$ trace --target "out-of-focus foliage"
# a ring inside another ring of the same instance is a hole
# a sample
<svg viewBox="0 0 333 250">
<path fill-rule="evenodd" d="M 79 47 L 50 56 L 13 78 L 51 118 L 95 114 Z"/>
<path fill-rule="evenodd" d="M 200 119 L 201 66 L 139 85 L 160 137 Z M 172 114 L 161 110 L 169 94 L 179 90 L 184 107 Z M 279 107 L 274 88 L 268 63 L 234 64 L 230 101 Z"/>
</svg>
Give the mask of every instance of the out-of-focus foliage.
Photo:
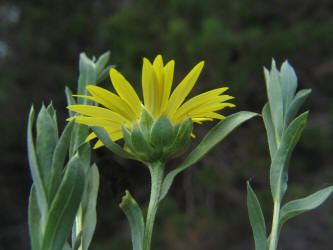
<svg viewBox="0 0 333 250">
<path fill-rule="evenodd" d="M 0 249 L 27 249 L 28 235 L 25 214 L 30 183 L 25 147 L 26 117 L 31 103 L 38 105 L 44 101 L 48 103 L 51 99 L 58 112 L 60 125 L 64 125 L 66 102 L 64 92 L 65 85 L 75 89 L 78 72 L 77 62 L 80 51 L 87 51 L 89 56 L 98 55 L 107 50 L 111 50 L 111 62 L 138 88 L 141 81 L 142 56 L 150 58 L 161 52 L 166 60 L 175 59 L 177 63 L 175 77 L 177 82 L 200 60 L 205 60 L 205 67 L 193 94 L 219 86 L 228 85 L 239 109 L 259 112 L 265 101 L 265 88 L 262 70 L 263 65 L 269 66 L 272 56 L 279 63 L 288 58 L 298 74 L 300 88 L 312 88 L 312 95 L 303 107 L 310 107 L 311 115 L 306 129 L 291 163 L 289 192 L 285 200 L 300 198 L 305 191 L 316 190 L 333 180 L 332 168 L 333 108 L 332 96 L 333 90 L 333 5 L 330 0 L 307 1 L 265 0 L 208 0 L 204 1 L 174 0 L 159 1 L 137 0 L 110 1 L 64 0 L 51 1 L 41 0 L 5 0 L 0 2 L 0 88 L 1 142 L 0 195 L 4 201 L 0 209 Z M 271 209 L 264 167 L 269 167 L 268 148 L 265 142 L 264 128 L 259 121 L 253 120 L 216 148 L 202 161 L 175 181 L 169 198 L 161 203 L 163 211 L 158 218 L 155 245 L 157 249 L 248 249 L 251 243 L 251 233 L 246 210 L 246 180 L 252 178 L 251 184 L 261 198 L 264 214 Z M 130 249 L 130 239 L 126 219 L 117 205 L 127 187 L 140 203 L 148 200 L 149 177 L 148 171 L 140 165 L 131 161 L 124 161 L 100 149 L 96 154 L 96 161 L 101 171 L 101 190 L 98 211 L 99 216 L 96 235 L 91 249 Z M 286 249 L 318 249 L 318 245 L 332 245 L 332 202 L 328 202 L 320 211 L 308 216 L 317 222 L 299 226 L 297 218 L 288 225 L 289 231 L 281 235 L 281 248 Z M 203 125 L 201 129 L 196 128 L 195 133 L 200 138 L 204 133 Z M 173 189 L 183 190 L 182 195 L 174 195 Z M 111 83 L 107 80 L 102 84 L 109 88 Z"/>
</svg>

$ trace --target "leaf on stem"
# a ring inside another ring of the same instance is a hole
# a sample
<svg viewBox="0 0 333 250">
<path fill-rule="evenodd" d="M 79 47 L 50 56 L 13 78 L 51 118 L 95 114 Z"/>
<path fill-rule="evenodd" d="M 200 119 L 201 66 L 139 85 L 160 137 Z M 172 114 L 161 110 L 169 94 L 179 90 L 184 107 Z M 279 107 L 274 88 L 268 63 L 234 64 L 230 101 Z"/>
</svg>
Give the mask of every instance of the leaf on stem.
<svg viewBox="0 0 333 250">
<path fill-rule="evenodd" d="M 81 53 L 80 56 L 79 65 L 79 69 L 80 73 L 78 81 L 78 87 L 77 94 L 80 95 L 86 95 L 88 94 L 86 88 L 87 84 L 94 85 L 96 84 L 96 69 L 95 65 L 92 60 L 89 59 L 85 53 Z M 79 98 L 78 100 L 78 104 L 87 104 L 91 102 L 91 101 L 85 98 Z"/>
<path fill-rule="evenodd" d="M 32 130 L 34 119 L 34 114 L 35 114 L 33 106 L 32 106 L 30 110 L 29 118 L 28 122 L 27 137 L 28 155 L 29 165 L 33 181 L 35 186 L 37 198 L 38 205 L 41 212 L 42 216 L 46 216 L 48 209 L 48 204 L 46 192 L 44 183 L 41 172 L 40 171 L 40 167 L 38 162 L 33 139 L 33 135 Z"/>
<path fill-rule="evenodd" d="M 262 115 L 264 122 L 268 139 L 268 142 L 270 154 L 271 159 L 273 159 L 273 157 L 277 149 L 277 143 L 275 135 L 274 125 L 272 120 L 271 113 L 269 106 L 269 103 L 266 103 L 262 111 Z"/>
<path fill-rule="evenodd" d="M 126 215 L 129 221 L 131 230 L 131 235 L 133 247 L 133 250 L 142 250 L 143 248 L 144 226 L 144 221 L 141 209 L 140 208 L 137 203 L 127 190 L 126 191 L 125 197 L 124 195 L 120 204 L 121 205 L 119 205 Z"/>
<path fill-rule="evenodd" d="M 299 91 L 298 91 L 295 97 L 290 104 L 286 113 L 285 122 L 285 127 L 287 127 L 292 119 L 293 119 L 301 106 L 310 94 L 311 93 L 311 89 L 303 89 Z"/>
<path fill-rule="evenodd" d="M 136 159 L 135 158 L 133 155 L 126 151 L 116 143 L 112 141 L 110 137 L 106 131 L 103 128 L 94 126 L 93 125 L 92 129 L 97 136 L 99 140 L 101 140 L 106 147 L 114 153 L 124 158 L 132 159 Z"/>
<path fill-rule="evenodd" d="M 251 187 L 248 181 L 247 182 L 247 203 L 248 211 L 250 222 L 252 229 L 255 242 L 255 249 L 258 250 L 267 250 L 267 240 L 265 220 L 261 209 L 260 203 L 255 193 Z"/>
<path fill-rule="evenodd" d="M 280 145 L 272 160 L 270 171 L 270 180 L 271 190 L 273 197 L 274 201 L 281 201 L 284 194 L 287 188 L 287 183 L 288 177 L 287 170 L 287 166 L 293 150 L 297 143 L 306 124 L 307 117 L 309 112 L 305 112 L 297 117 L 288 127 L 283 135 Z"/>
<path fill-rule="evenodd" d="M 279 228 L 280 231 L 282 227 L 285 222 L 291 218 L 292 218 L 298 215 L 314 209 L 318 207 L 325 202 L 332 193 L 333 191 L 333 186 L 329 186 L 314 193 L 304 198 L 291 201 L 285 204 L 280 211 Z"/>
<path fill-rule="evenodd" d="M 58 190 L 52 203 L 47 217 L 45 229 L 44 230 L 41 250 L 62 250 L 71 230 L 81 199 L 85 183 L 85 177 L 79 159 L 75 156 L 68 163 L 65 174 Z"/>
<path fill-rule="evenodd" d="M 161 191 L 160 200 L 162 200 L 166 195 L 176 175 L 183 171 L 185 169 L 196 163 L 198 161 L 213 148 L 216 144 L 220 142 L 229 134 L 236 128 L 246 121 L 258 115 L 257 113 L 249 112 L 245 111 L 241 111 L 236 113 L 229 116 L 225 119 L 219 122 L 215 127 L 211 129 L 196 148 L 191 152 L 180 166 L 169 173 L 165 178 L 163 182 Z"/>
<path fill-rule="evenodd" d="M 40 248 L 40 238 L 41 240 L 40 223 L 41 215 L 38 206 L 35 187 L 33 184 L 30 191 L 29 203 L 28 214 L 29 231 L 31 243 L 31 249 L 35 250 L 39 250 Z"/>
</svg>

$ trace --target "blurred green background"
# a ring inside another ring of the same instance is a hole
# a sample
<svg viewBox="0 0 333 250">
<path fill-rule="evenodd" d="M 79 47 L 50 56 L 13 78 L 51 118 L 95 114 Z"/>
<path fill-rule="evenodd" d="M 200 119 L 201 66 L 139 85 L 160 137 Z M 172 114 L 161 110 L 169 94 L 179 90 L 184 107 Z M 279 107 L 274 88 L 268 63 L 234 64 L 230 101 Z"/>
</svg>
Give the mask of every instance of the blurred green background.
<svg viewBox="0 0 333 250">
<path fill-rule="evenodd" d="M 174 0 L 157 1 L 139 0 L 108 1 L 66 0 L 49 1 L 45 0 L 6 1 L 2 0 L 0 4 L 0 126 L 1 135 L 0 200 L 0 250 L 29 249 L 27 222 L 27 204 L 31 179 L 27 164 L 25 135 L 28 111 L 32 103 L 37 107 L 52 100 L 58 114 L 61 129 L 65 123 L 66 115 L 64 90 L 65 84 L 75 91 L 78 72 L 79 52 L 85 51 L 90 57 L 111 50 L 111 60 L 136 88 L 140 90 L 142 58 L 146 57 L 151 60 L 160 52 L 166 61 L 174 58 L 176 62 L 174 85 L 178 83 L 193 66 L 202 59 L 206 62 L 204 70 L 192 94 L 222 86 L 230 87 L 228 94 L 235 96 L 236 109 L 224 110 L 223 114 L 243 110 L 260 112 L 266 100 L 265 86 L 262 69 L 264 65 L 269 67 L 273 56 L 279 64 L 287 58 L 298 74 L 300 88 L 311 88 L 313 92 L 303 108 L 311 111 L 306 130 L 293 156 L 290 167 L 289 191 L 285 200 L 300 198 L 333 182 L 332 152 L 333 148 L 333 3 L 329 0 L 242 0 L 208 0 L 204 1 Z M 212 250 L 223 249 L 238 250 L 253 249 L 252 235 L 247 216 L 245 182 L 249 178 L 263 205 L 267 222 L 271 220 L 272 204 L 269 191 L 268 175 L 269 157 L 264 128 L 260 119 L 256 118 L 237 130 L 196 165 L 177 177 L 167 199 L 161 205 L 154 234 L 153 249 L 166 250 Z M 128 188 L 139 203 L 146 205 L 149 197 L 149 173 L 142 164 L 117 158 L 104 148 L 93 152 L 101 173 L 101 183 L 99 196 L 97 229 L 91 249 L 96 250 L 116 249 L 131 250 L 129 227 L 124 215 L 117 205 Z M 333 198 L 318 210 L 296 218 L 287 223 L 281 236 L 279 249 L 290 250 L 331 250 L 333 243 Z M 193 148 L 214 123 L 194 128 L 198 139 L 193 139 Z M 167 168 L 173 168 L 181 159 L 175 159 Z M 102 86 L 109 88 L 111 83 L 108 79 Z"/>
</svg>

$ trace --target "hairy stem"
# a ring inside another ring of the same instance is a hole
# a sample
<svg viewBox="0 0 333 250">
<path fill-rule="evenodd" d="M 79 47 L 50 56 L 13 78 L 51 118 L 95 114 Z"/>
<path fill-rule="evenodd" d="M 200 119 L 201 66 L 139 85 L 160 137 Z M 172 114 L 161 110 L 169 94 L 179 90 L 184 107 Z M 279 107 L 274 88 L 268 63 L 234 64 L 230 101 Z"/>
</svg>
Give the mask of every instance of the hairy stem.
<svg viewBox="0 0 333 250">
<path fill-rule="evenodd" d="M 151 242 L 152 235 L 155 218 L 156 213 L 158 208 L 161 188 L 163 177 L 164 164 L 160 162 L 157 162 L 153 163 L 148 166 L 150 171 L 151 177 L 151 192 L 149 205 L 147 215 L 145 227 L 144 238 L 144 243 L 143 250 L 150 250 Z"/>
</svg>

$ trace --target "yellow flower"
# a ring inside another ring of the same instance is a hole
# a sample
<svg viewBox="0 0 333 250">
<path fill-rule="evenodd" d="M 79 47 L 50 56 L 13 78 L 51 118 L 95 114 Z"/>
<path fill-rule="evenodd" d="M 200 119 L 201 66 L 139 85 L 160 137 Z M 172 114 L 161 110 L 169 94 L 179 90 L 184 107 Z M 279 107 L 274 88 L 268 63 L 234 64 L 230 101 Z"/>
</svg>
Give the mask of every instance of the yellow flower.
<svg viewBox="0 0 333 250">
<path fill-rule="evenodd" d="M 105 129 L 113 141 L 123 138 L 122 125 L 130 131 L 140 120 L 143 109 L 147 110 L 155 120 L 163 116 L 167 117 L 174 126 L 188 118 L 192 118 L 192 121 L 200 124 L 204 121 L 210 121 L 214 119 L 224 119 L 224 116 L 215 112 L 226 107 L 233 107 L 236 105 L 224 102 L 234 98 L 231 96 L 221 94 L 229 88 L 225 87 L 215 89 L 196 96 L 184 102 L 197 80 L 204 65 L 203 61 L 197 64 L 171 93 L 174 70 L 174 60 L 170 61 L 164 66 L 162 56 L 158 55 L 152 64 L 148 59 L 143 58 L 142 81 L 142 85 L 144 104 L 143 104 L 130 83 L 126 80 L 122 74 L 115 69 L 111 68 L 110 72 L 110 76 L 113 86 L 117 93 L 115 94 L 98 86 L 88 85 L 87 89 L 92 96 L 76 95 L 80 97 L 95 101 L 105 107 L 99 107 L 91 105 L 72 105 L 67 108 L 85 116 L 75 116 L 76 122 L 92 126 L 99 126 Z M 88 136 L 87 141 L 96 138 L 96 134 L 92 133 Z M 103 146 L 103 142 L 99 141 L 95 144 L 95 148 Z"/>
</svg>

